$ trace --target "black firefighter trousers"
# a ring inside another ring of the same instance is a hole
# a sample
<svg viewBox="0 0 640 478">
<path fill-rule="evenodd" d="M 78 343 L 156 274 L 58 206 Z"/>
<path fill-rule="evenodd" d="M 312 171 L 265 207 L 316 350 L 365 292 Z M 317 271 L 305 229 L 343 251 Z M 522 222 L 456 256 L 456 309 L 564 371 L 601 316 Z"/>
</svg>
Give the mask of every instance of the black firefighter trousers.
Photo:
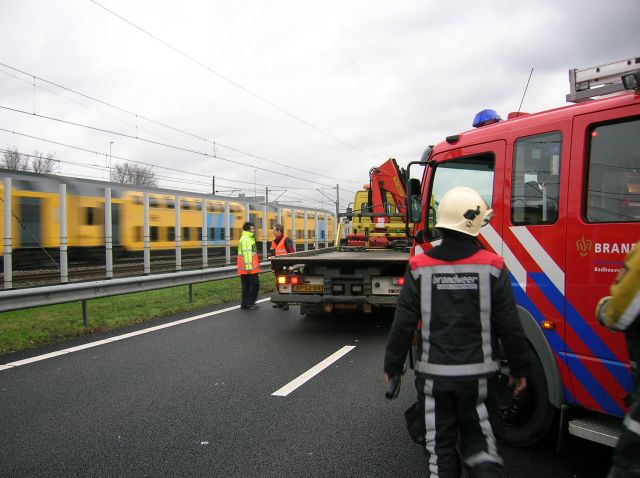
<svg viewBox="0 0 640 478">
<path fill-rule="evenodd" d="M 504 478 L 504 473 L 501 458 L 498 453 L 492 423 L 497 425 L 498 411 L 495 396 L 495 377 L 465 380 L 433 380 L 416 377 L 416 386 L 418 393 L 418 407 L 424 406 L 425 434 L 425 448 L 428 464 L 427 477 L 460 478 L 461 468 L 457 447 L 458 443 L 465 464 L 471 477 L 494 478 Z"/>
</svg>

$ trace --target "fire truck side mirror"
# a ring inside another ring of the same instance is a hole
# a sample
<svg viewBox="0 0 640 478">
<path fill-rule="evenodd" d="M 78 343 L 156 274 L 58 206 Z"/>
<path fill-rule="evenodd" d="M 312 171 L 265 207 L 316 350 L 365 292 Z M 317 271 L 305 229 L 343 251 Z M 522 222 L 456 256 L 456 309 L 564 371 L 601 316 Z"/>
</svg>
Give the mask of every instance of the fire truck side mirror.
<svg viewBox="0 0 640 478">
<path fill-rule="evenodd" d="M 409 212 L 409 218 L 410 222 L 417 223 L 420 221 L 421 217 L 422 209 L 421 196 L 417 195 L 410 197 L 408 204 Z"/>
</svg>

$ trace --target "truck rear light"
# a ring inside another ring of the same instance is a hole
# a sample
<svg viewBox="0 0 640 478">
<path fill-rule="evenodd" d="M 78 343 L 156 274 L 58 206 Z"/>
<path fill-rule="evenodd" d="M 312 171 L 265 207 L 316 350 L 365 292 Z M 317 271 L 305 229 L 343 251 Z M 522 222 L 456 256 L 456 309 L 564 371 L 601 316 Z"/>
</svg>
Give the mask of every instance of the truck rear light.
<svg viewBox="0 0 640 478">
<path fill-rule="evenodd" d="M 292 285 L 303 284 L 304 282 L 301 276 L 291 276 L 290 278 L 290 282 Z"/>
<path fill-rule="evenodd" d="M 277 275 L 277 284 L 279 285 L 283 285 L 287 284 L 287 276 L 283 275 L 279 275 L 278 277 Z"/>
<path fill-rule="evenodd" d="M 395 285 L 402 286 L 404 283 L 405 282 L 405 278 L 403 277 L 397 277 L 392 280 L 393 285 Z"/>
</svg>

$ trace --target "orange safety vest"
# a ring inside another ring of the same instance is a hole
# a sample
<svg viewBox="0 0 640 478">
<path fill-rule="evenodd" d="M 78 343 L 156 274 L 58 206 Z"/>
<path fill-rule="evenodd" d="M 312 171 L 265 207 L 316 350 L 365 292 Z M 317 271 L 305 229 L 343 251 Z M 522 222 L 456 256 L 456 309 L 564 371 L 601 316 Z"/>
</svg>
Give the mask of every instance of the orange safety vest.
<svg viewBox="0 0 640 478">
<path fill-rule="evenodd" d="M 275 239 L 272 243 L 271 248 L 274 252 L 276 257 L 277 256 L 287 254 L 289 253 L 286 249 L 285 241 L 287 240 L 287 236 L 283 234 L 282 238 L 279 243 L 276 244 Z"/>
</svg>

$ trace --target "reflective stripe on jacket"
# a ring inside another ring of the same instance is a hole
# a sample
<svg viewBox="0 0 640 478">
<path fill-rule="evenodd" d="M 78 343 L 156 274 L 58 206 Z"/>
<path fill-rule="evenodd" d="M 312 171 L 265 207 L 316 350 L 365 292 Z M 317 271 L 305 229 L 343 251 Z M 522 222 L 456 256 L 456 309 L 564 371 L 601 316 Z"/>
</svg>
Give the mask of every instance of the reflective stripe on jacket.
<svg viewBox="0 0 640 478">
<path fill-rule="evenodd" d="M 494 374 L 499 370 L 498 351 L 498 336 L 502 339 L 513 376 L 525 376 L 528 368 L 527 344 L 518 316 L 507 272 L 502 258 L 485 250 L 479 250 L 473 254 L 460 260 L 446 261 L 422 254 L 411 258 L 409 264 L 409 284 L 405 281 L 399 300 L 395 328 L 402 328 L 421 321 L 418 358 L 415 371 L 424 377 L 438 379 L 456 379 L 477 378 Z M 391 338 L 390 346 L 394 348 L 395 340 Z"/>
<path fill-rule="evenodd" d="M 238 243 L 237 269 L 239 274 L 254 274 L 260 272 L 259 258 L 257 252 L 256 245 L 253 233 L 244 230 Z"/>
</svg>

